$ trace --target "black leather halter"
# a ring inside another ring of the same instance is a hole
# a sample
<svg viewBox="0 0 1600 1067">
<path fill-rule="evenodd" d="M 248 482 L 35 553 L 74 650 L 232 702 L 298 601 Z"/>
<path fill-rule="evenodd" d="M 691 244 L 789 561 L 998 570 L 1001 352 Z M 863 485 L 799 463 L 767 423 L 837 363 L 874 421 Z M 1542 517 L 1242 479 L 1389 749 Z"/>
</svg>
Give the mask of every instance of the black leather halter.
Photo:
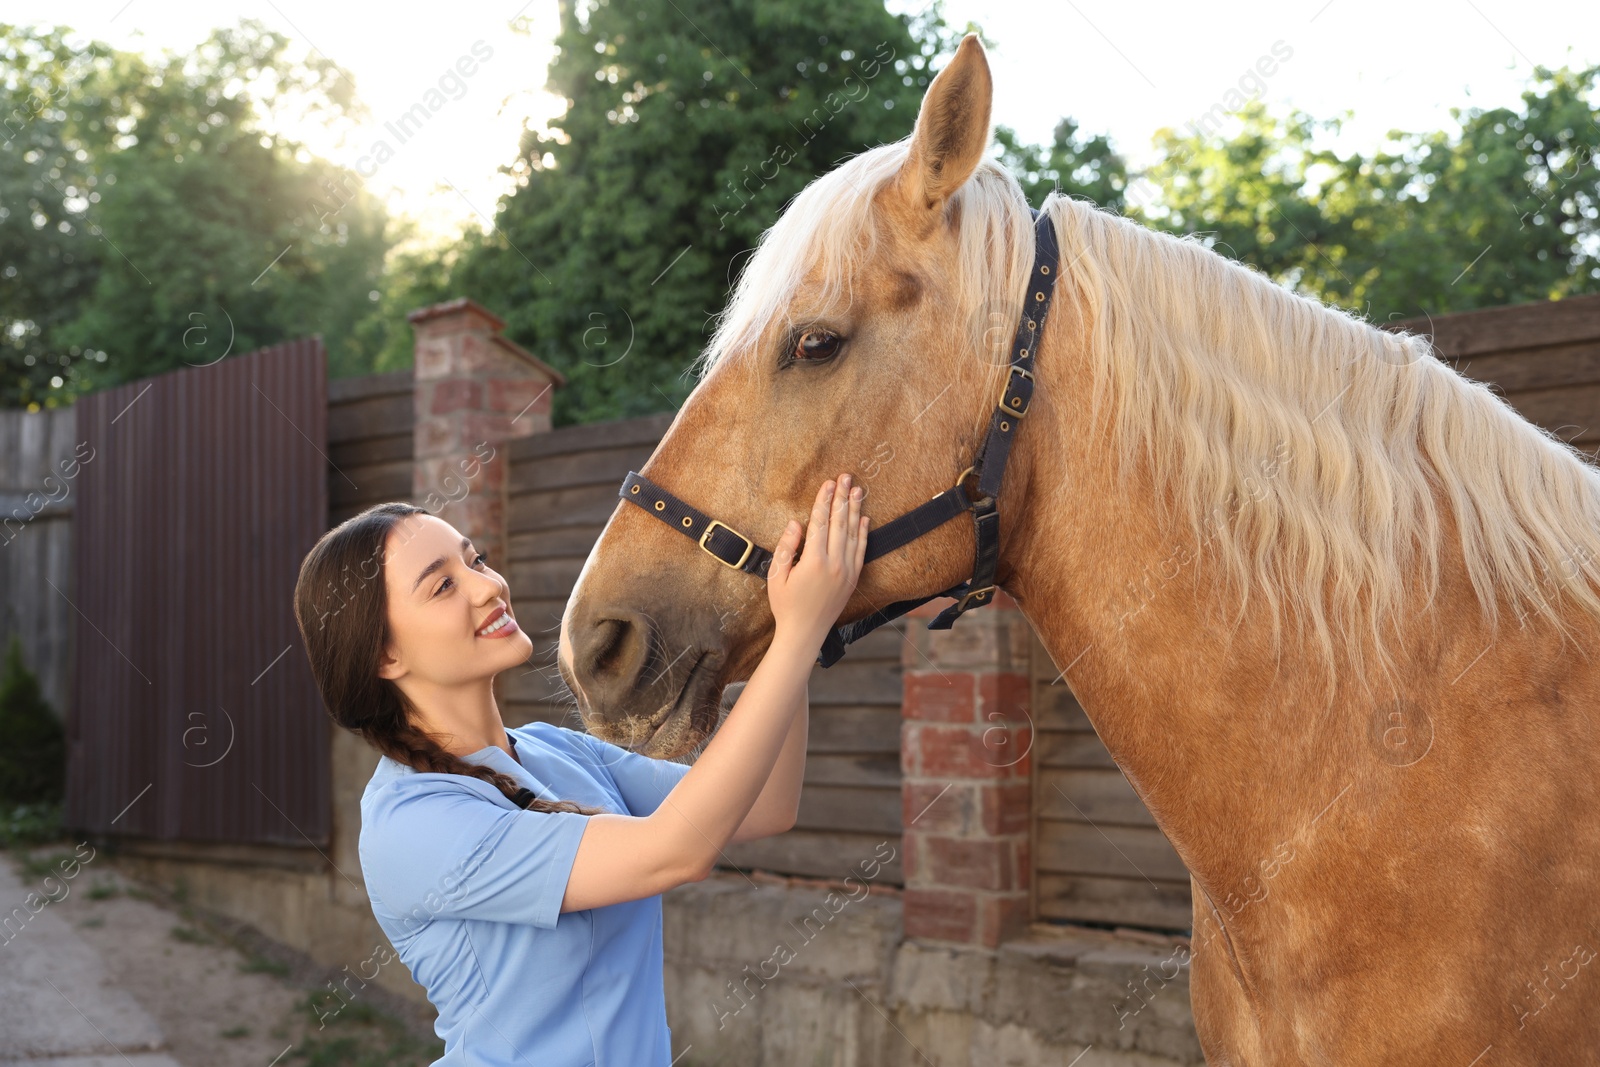
<svg viewBox="0 0 1600 1067">
<path fill-rule="evenodd" d="M 969 510 L 973 515 L 977 542 L 971 579 L 933 595 L 892 603 L 858 620 L 834 627 L 823 643 L 817 662 L 828 668 L 844 654 L 847 645 L 926 602 L 941 597 L 958 598 L 931 621 L 927 629 L 948 629 L 963 612 L 992 601 L 999 553 L 998 497 L 1013 437 L 1030 403 L 1034 385 L 1032 370 L 1038 342 L 1051 301 L 1059 257 L 1054 224 L 1034 209 L 1036 244 L 1034 263 L 1010 355 L 1010 372 L 972 467 L 962 471 L 955 485 L 912 510 L 868 532 L 865 563 L 894 550 Z M 711 518 L 635 471 L 627 473 L 618 494 L 693 540 L 718 562 L 765 580 L 773 554 L 722 522 Z M 978 478 L 978 498 L 972 498 L 964 487 L 969 474 Z"/>
</svg>

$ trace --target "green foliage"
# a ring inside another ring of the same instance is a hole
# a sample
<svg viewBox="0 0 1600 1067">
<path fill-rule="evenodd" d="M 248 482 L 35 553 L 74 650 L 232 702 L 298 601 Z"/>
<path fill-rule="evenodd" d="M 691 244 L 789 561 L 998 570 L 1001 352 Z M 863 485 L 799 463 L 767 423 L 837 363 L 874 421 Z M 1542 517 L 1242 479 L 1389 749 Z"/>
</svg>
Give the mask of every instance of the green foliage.
<svg viewBox="0 0 1600 1067">
<path fill-rule="evenodd" d="M 408 1033 L 399 1021 L 360 1001 L 343 1004 L 330 993 L 310 992 L 296 1004 L 312 1025 L 284 1062 L 306 1060 L 308 1067 L 425 1067 L 443 1053 L 443 1043 L 436 1040 L 419 1040 Z"/>
<path fill-rule="evenodd" d="M 508 335 L 569 376 L 553 403 L 558 426 L 674 409 L 693 385 L 681 373 L 702 346 L 743 260 L 798 190 L 854 153 L 908 135 L 929 80 L 958 40 L 936 5 L 920 16 L 889 14 L 879 0 L 629 0 L 561 0 L 558 51 L 547 83 L 568 105 L 548 132 L 527 131 L 506 171 L 518 180 L 487 235 L 471 232 L 452 248 L 395 250 L 405 236 L 351 174 L 263 126 L 258 100 L 270 99 L 276 128 L 307 120 L 345 128 L 358 114 L 351 78 L 326 59 L 291 60 L 286 39 L 251 21 L 216 33 L 191 54 L 151 59 L 96 43 L 78 47 L 67 30 L 0 28 L 0 407 L 54 406 L 92 389 L 318 332 L 326 340 L 333 376 L 408 368 L 413 354 L 407 311 L 464 294 L 508 318 Z M 1593 101 L 1600 68 L 1537 70 L 1518 107 L 1452 111 L 1460 132 L 1395 133 L 1380 151 L 1337 151 L 1341 121 L 1244 104 L 1235 131 L 1220 136 L 1212 123 L 1156 136 L 1163 158 L 1141 174 L 1131 173 L 1109 139 L 1062 118 L 1047 145 L 1029 145 L 999 125 L 994 149 L 1036 205 L 1054 188 L 1206 242 L 1297 290 L 1384 320 L 1600 291 L 1600 116 Z"/>
<path fill-rule="evenodd" d="M 1557 298 L 1600 290 L 1600 114 L 1593 101 L 1599 67 L 1577 71 L 1538 69 L 1518 108 L 1452 110 L 1461 133 L 1391 133 L 1392 147 L 1374 153 L 1341 155 L 1324 145 L 1341 128 L 1339 119 L 1319 121 L 1297 111 L 1277 119 L 1255 104 L 1241 111 L 1241 130 L 1227 138 L 1159 135 L 1165 158 L 1146 175 L 1161 188 L 1164 209 L 1146 212 L 1148 222 L 1179 232 L 1201 232 L 1218 250 L 1256 266 L 1276 279 L 1330 302 L 1366 312 L 1374 321 Z"/>
<path fill-rule="evenodd" d="M 1125 161 L 1114 151 L 1107 135 L 1080 137 L 1078 124 L 1072 118 L 1064 118 L 1055 126 L 1050 147 L 1029 145 L 1020 141 L 1013 130 L 1003 125 L 995 127 L 994 136 L 1000 149 L 999 158 L 1016 177 L 1033 207 L 1038 207 L 1048 193 L 1055 191 L 1068 195 L 1085 197 L 1104 209 L 1120 213 L 1125 210 L 1128 178 Z"/>
<path fill-rule="evenodd" d="M 65 835 L 62 819 L 63 805 L 59 802 L 48 802 L 33 804 L 13 804 L 0 801 L 0 849 L 10 849 L 58 841 Z"/>
<path fill-rule="evenodd" d="M 384 213 L 352 174 L 307 154 L 302 146 L 262 128 L 249 87 L 270 86 L 277 121 L 311 118 L 338 126 L 354 113 L 349 77 L 325 59 L 290 62 L 286 40 L 251 21 L 216 32 L 192 53 L 151 60 L 96 43 L 76 48 L 66 31 L 0 26 L 0 123 L 0 405 L 55 406 L 87 391 L 313 333 L 323 334 L 334 366 L 360 365 L 372 355 L 351 343 L 361 321 L 372 313 L 387 245 Z"/>
<path fill-rule="evenodd" d="M 909 134 L 937 53 L 955 47 L 936 10 L 919 20 L 887 13 L 880 0 L 798 0 L 780 5 L 757 0 L 649 0 L 575 5 L 563 0 L 557 56 L 548 83 L 569 105 L 548 135 L 528 132 L 512 169 L 521 186 L 501 204 L 497 232 L 468 244 L 451 285 L 508 318 L 508 335 L 568 375 L 570 384 L 555 395 L 553 421 L 568 424 L 667 410 L 681 402 L 692 385 L 679 374 L 704 343 L 711 318 L 721 308 L 738 262 L 797 191 L 850 155 Z"/>
<path fill-rule="evenodd" d="M 63 800 L 65 789 L 65 734 L 62 724 L 43 697 L 37 676 L 23 663 L 20 638 L 13 632 L 7 649 L 3 673 L 0 677 L 0 804 L 54 804 Z"/>
<path fill-rule="evenodd" d="M 258 954 L 251 954 L 246 961 L 237 965 L 239 971 L 245 973 L 266 973 L 285 979 L 291 973 L 288 965 L 268 958 Z"/>
</svg>

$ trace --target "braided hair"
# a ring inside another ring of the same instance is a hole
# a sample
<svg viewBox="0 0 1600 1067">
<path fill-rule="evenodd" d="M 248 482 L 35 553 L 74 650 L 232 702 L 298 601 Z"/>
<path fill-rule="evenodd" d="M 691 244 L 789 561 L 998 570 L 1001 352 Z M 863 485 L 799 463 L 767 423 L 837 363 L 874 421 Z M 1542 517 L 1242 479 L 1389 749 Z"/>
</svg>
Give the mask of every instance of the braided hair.
<svg viewBox="0 0 1600 1067">
<path fill-rule="evenodd" d="M 428 513 L 426 509 L 403 501 L 373 505 L 325 533 L 304 557 L 293 594 L 296 619 L 318 689 L 331 719 L 339 726 L 358 735 L 378 751 L 421 772 L 461 774 L 489 782 L 520 807 L 537 812 L 568 812 L 589 815 L 604 813 L 606 809 L 584 806 L 572 801 L 540 799 L 509 774 L 456 757 L 416 724 L 414 707 L 394 681 L 378 676 L 378 666 L 389 637 L 385 575 L 385 547 L 389 533 L 406 516 Z"/>
</svg>

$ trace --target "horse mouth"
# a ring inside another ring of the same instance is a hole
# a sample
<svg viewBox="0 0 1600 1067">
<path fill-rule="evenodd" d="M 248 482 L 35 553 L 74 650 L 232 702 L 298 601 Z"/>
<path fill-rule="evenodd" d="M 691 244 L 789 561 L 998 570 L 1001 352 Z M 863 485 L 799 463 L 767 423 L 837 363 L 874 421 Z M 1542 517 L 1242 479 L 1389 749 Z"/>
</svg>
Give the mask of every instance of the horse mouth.
<svg viewBox="0 0 1600 1067">
<path fill-rule="evenodd" d="M 717 662 L 707 650 L 702 652 L 689 672 L 679 693 L 637 751 L 652 758 L 670 759 L 689 751 L 708 737 L 714 728 L 720 713 L 720 689 L 717 683 Z"/>
</svg>

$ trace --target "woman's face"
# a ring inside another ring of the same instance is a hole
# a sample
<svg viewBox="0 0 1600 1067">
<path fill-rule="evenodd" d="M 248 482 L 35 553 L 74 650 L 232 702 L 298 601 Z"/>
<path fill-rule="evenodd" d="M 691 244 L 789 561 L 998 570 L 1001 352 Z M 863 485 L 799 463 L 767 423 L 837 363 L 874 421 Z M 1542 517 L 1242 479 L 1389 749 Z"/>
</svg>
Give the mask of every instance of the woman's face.
<svg viewBox="0 0 1600 1067">
<path fill-rule="evenodd" d="M 411 515 L 398 522 L 386 538 L 384 566 L 390 639 L 387 658 L 379 672 L 382 677 L 447 687 L 483 680 L 528 659 L 532 651 L 532 641 L 511 618 L 508 587 L 502 576 L 479 557 L 476 547 L 449 523 L 430 515 Z M 483 629 L 498 619 L 502 623 L 487 633 Z"/>
</svg>

